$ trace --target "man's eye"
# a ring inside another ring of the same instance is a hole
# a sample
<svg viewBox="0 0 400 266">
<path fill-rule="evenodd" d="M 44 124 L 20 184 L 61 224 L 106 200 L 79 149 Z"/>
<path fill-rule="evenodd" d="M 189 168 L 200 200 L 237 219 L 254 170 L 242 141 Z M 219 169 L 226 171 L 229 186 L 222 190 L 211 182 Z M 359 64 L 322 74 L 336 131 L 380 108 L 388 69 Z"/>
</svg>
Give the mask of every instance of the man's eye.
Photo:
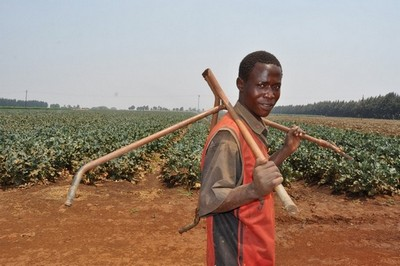
<svg viewBox="0 0 400 266">
<path fill-rule="evenodd" d="M 268 85 L 270 84 L 263 82 L 261 82 L 257 84 L 258 87 L 262 89 L 266 89 L 264 88 L 272 87 L 270 88 L 274 91 L 279 91 L 281 86 L 280 84 Z"/>
<path fill-rule="evenodd" d="M 280 84 L 275 84 L 271 86 L 272 90 L 277 91 L 279 91 L 281 86 Z"/>
<path fill-rule="evenodd" d="M 266 83 L 263 83 L 261 82 L 257 84 L 259 86 L 257 87 L 263 88 L 267 87 Z"/>
</svg>

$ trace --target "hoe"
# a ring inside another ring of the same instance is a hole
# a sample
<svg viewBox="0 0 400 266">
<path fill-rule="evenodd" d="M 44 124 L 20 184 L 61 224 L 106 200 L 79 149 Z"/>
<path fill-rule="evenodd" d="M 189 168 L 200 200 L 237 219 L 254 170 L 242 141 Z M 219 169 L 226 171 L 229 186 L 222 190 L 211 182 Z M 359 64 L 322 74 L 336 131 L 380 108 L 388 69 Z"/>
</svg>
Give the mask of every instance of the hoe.
<svg viewBox="0 0 400 266">
<path fill-rule="evenodd" d="M 214 75 L 210 69 L 206 69 L 202 74 L 215 96 L 214 107 L 206 111 L 151 135 L 137 141 L 114 151 L 82 166 L 75 175 L 67 195 L 66 206 L 71 206 L 78 187 L 85 173 L 106 162 L 121 156 L 146 144 L 173 132 L 208 116 L 212 114 L 210 129 L 218 122 L 218 112 L 222 110 L 226 109 L 232 117 L 242 133 L 245 140 L 250 147 L 256 158 L 266 159 L 254 140 L 243 121 L 238 115 L 229 101 Z M 298 212 L 298 209 L 282 185 L 278 185 L 275 189 L 275 191 L 281 200 L 285 209 L 287 210 L 289 214 L 294 215 Z M 301 137 L 301 138 L 315 143 L 322 147 L 328 148 L 349 159 L 353 159 L 333 143 L 304 134 Z M 263 119 L 266 125 L 275 128 L 284 132 L 288 132 L 289 128 L 266 119 Z M 193 223 L 182 228 L 178 231 L 181 233 L 185 232 L 192 228 L 198 223 L 199 219 L 196 211 Z"/>
</svg>

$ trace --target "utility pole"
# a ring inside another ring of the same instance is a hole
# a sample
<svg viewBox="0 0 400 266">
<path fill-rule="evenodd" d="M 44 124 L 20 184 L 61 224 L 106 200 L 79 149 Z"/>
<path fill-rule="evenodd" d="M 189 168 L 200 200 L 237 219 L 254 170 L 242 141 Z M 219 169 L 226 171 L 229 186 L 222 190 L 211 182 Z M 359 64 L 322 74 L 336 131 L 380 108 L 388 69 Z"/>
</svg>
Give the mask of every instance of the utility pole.
<svg viewBox="0 0 400 266">
<path fill-rule="evenodd" d="M 27 98 L 28 90 L 26 90 L 25 93 L 25 109 L 27 106 Z"/>
<path fill-rule="evenodd" d="M 200 112 L 199 105 L 200 99 L 200 95 L 198 95 L 198 104 L 197 108 L 198 106 L 197 111 Z"/>
</svg>

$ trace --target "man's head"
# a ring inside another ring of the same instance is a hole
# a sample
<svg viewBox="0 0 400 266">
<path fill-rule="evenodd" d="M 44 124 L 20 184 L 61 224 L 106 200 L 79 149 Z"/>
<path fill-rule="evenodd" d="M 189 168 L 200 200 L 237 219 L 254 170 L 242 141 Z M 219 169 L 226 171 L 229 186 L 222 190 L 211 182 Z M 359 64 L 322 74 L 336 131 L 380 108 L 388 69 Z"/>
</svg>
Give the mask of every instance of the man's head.
<svg viewBox="0 0 400 266">
<path fill-rule="evenodd" d="M 282 75 L 282 70 L 279 60 L 273 55 L 264 51 L 257 51 L 252 53 L 251 53 L 244 58 L 240 64 L 239 69 L 239 76 L 236 83 L 239 90 L 239 102 L 247 108 L 252 113 L 257 117 L 264 117 L 268 115 L 278 100 L 279 100 Z"/>
<path fill-rule="evenodd" d="M 243 81 L 247 81 L 250 72 L 251 72 L 255 65 L 257 63 L 272 64 L 277 66 L 281 68 L 282 72 L 282 68 L 280 63 L 278 59 L 272 54 L 268 52 L 264 51 L 256 51 L 249 54 L 243 58 L 239 66 L 239 72 L 238 77 L 242 79 Z"/>
</svg>

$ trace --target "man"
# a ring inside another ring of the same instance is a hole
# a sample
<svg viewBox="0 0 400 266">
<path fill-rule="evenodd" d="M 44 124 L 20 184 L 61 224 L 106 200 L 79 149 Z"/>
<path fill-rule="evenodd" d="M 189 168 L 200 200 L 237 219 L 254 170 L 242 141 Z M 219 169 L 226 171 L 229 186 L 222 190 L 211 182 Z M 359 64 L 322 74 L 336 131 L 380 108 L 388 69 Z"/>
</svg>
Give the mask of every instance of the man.
<svg viewBox="0 0 400 266">
<path fill-rule="evenodd" d="M 274 265 L 275 261 L 274 226 L 274 206 L 272 192 L 275 187 L 283 182 L 278 166 L 299 147 L 302 130 L 294 126 L 287 134 L 283 147 L 269 157 L 269 161 L 256 160 L 240 131 L 231 116 L 227 113 L 210 132 L 203 152 L 201 165 L 202 171 L 202 183 L 200 194 L 199 217 L 207 217 L 207 265 Z M 268 116 L 280 96 L 282 70 L 279 60 L 273 55 L 264 51 L 256 51 L 246 56 L 240 64 L 238 77 L 236 83 L 239 90 L 239 98 L 234 108 L 247 125 L 258 146 L 267 157 L 267 129 L 261 118 Z"/>
</svg>

